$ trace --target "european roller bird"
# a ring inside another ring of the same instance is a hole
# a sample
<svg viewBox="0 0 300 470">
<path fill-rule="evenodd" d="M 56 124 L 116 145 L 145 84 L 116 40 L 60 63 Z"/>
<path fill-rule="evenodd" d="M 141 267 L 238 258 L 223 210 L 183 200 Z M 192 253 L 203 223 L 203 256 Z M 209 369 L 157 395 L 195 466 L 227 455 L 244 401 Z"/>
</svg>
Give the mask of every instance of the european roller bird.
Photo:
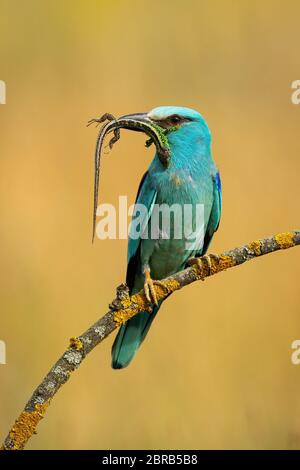
<svg viewBox="0 0 300 470">
<path fill-rule="evenodd" d="M 157 302 L 155 286 L 162 279 L 184 269 L 187 265 L 199 262 L 198 257 L 205 255 L 213 236 L 219 225 L 222 201 L 220 175 L 211 155 L 211 134 L 205 119 L 197 112 L 185 107 L 164 106 L 156 108 L 149 112 L 123 116 L 107 126 L 110 130 L 115 129 L 114 142 L 119 136 L 119 127 L 147 133 L 151 138 L 147 143 L 155 142 L 156 152 L 148 170 L 144 175 L 140 183 L 135 203 L 137 208 L 141 203 L 146 209 L 141 222 L 144 231 L 148 236 L 133 236 L 129 232 L 128 251 L 128 261 L 126 281 L 131 295 L 143 289 L 148 300 L 153 306 L 152 313 L 142 312 L 130 319 L 120 328 L 112 347 L 112 368 L 117 369 L 124 368 L 130 363 L 147 334 L 153 321 L 161 307 L 162 302 Z M 180 220 L 184 227 L 184 233 L 181 237 L 175 236 L 178 220 L 177 215 L 170 219 L 169 234 L 163 234 L 160 217 L 154 217 L 154 209 L 163 205 L 171 207 L 175 204 L 183 208 L 188 205 L 193 208 L 199 206 L 204 209 L 200 218 L 196 216 L 196 211 L 192 210 L 191 216 Z M 204 235 L 197 238 L 194 244 L 189 243 L 189 234 L 200 232 Z M 168 151 L 160 147 L 161 135 L 166 136 Z M 97 189 L 94 195 L 97 201 Z M 156 233 L 155 237 L 150 235 Z"/>
</svg>

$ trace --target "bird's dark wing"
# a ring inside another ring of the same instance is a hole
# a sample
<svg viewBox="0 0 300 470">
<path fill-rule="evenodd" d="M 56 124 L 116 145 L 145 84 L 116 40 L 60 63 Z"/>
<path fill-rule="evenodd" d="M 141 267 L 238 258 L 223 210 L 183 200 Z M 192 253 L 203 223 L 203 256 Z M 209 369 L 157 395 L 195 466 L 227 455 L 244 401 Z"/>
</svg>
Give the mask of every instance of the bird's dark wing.
<svg viewBox="0 0 300 470">
<path fill-rule="evenodd" d="M 197 256 L 200 256 L 206 253 L 207 250 L 214 234 L 217 230 L 219 226 L 221 216 L 222 204 L 222 192 L 221 181 L 219 172 L 215 172 L 217 173 L 213 176 L 213 202 L 211 211 L 205 235 L 203 249 L 201 253 L 197 253 Z"/>
</svg>

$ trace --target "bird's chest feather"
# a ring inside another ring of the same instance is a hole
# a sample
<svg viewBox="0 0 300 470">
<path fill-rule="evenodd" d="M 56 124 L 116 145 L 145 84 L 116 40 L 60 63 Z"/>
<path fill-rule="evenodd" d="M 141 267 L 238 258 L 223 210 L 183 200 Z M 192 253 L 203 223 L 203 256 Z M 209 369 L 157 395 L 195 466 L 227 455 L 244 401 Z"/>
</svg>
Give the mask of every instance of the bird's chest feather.
<svg viewBox="0 0 300 470">
<path fill-rule="evenodd" d="M 161 278 L 175 272 L 183 266 L 187 259 L 194 254 L 188 239 L 192 233 L 201 228 L 204 234 L 211 209 L 212 201 L 212 180 L 209 172 L 192 171 L 190 168 L 171 169 L 163 172 L 159 172 L 154 175 L 152 181 L 157 192 L 156 205 L 157 210 L 165 205 L 171 209 L 164 220 L 152 215 L 149 221 L 149 231 L 155 237 L 151 236 L 142 242 L 142 259 L 149 264 L 154 277 Z"/>
</svg>

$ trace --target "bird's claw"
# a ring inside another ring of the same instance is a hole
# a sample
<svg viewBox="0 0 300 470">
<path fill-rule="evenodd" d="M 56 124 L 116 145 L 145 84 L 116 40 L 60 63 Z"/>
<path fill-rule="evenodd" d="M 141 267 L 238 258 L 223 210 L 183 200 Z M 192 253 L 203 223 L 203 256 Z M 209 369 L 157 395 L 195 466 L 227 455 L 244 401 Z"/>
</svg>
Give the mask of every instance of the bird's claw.
<svg viewBox="0 0 300 470">
<path fill-rule="evenodd" d="M 158 285 L 164 289 L 166 287 L 163 282 L 162 282 L 158 280 L 154 280 L 151 278 L 150 271 L 148 268 L 146 271 L 145 269 L 145 275 L 144 290 L 147 301 L 151 304 L 155 304 L 156 306 L 158 305 L 158 301 L 156 291 L 154 285 Z"/>
<path fill-rule="evenodd" d="M 219 260 L 219 256 L 217 255 L 212 254 L 208 255 L 204 255 L 200 257 L 194 257 L 189 259 L 188 263 L 190 266 L 195 265 L 197 266 L 200 278 L 200 279 L 204 281 L 205 277 L 209 276 L 214 273 L 213 272 L 212 259 L 214 259 L 217 263 Z M 204 263 L 205 260 L 205 265 Z"/>
<path fill-rule="evenodd" d="M 204 281 L 205 279 L 203 264 L 203 260 L 202 257 L 193 257 L 188 260 L 188 265 L 191 266 L 196 266 L 201 280 Z"/>
</svg>

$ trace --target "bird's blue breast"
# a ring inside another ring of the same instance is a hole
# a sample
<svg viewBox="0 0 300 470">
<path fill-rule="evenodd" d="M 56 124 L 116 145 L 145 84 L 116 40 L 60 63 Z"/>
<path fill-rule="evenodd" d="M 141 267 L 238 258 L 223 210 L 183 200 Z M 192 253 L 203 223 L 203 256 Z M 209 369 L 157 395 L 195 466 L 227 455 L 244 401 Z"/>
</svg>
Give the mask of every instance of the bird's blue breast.
<svg viewBox="0 0 300 470">
<path fill-rule="evenodd" d="M 149 238 L 141 240 L 140 262 L 142 266 L 148 264 L 151 270 L 151 274 L 154 279 L 161 279 L 183 268 L 188 258 L 195 255 L 196 251 L 201 253 L 201 246 L 197 245 L 197 250 L 193 248 L 188 236 L 196 230 L 199 221 L 196 217 L 196 205 L 203 205 L 203 236 L 205 233 L 213 201 L 213 184 L 211 174 L 213 166 L 212 160 L 209 158 L 201 163 L 192 157 L 184 164 L 181 158 L 177 163 L 173 160 L 169 168 L 165 169 L 157 158 L 153 161 L 148 173 L 149 184 L 157 194 L 155 202 L 156 208 L 166 205 L 171 208 L 174 204 L 181 212 L 182 218 L 171 216 L 168 237 L 164 232 L 164 226 L 160 225 L 152 232 L 153 224 L 158 224 L 153 215 L 149 218 L 148 227 Z M 182 238 L 175 238 L 175 231 L 178 236 L 178 223 L 182 224 Z M 156 233 L 156 239 L 151 238 L 152 233 Z M 187 211 L 186 206 L 190 206 L 191 212 Z M 142 281 L 140 280 L 138 287 L 140 289 Z"/>
</svg>

